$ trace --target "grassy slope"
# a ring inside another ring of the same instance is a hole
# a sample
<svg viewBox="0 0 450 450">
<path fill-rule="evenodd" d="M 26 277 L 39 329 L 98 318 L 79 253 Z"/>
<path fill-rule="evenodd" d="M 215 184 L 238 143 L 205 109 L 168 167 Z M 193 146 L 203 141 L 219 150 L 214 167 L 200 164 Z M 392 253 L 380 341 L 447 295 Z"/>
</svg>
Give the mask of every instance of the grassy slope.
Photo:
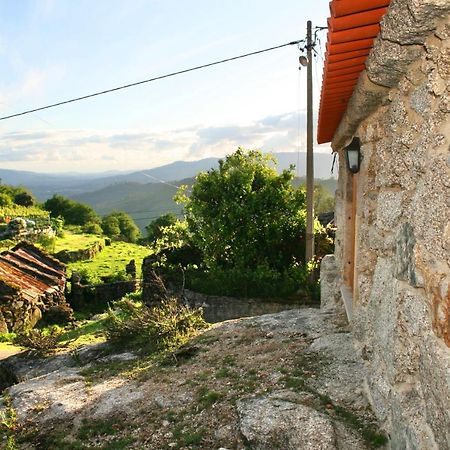
<svg viewBox="0 0 450 450">
<path fill-rule="evenodd" d="M 63 237 L 57 237 L 55 241 L 54 252 L 56 253 L 63 250 L 78 250 L 88 248 L 96 242 L 100 241 L 104 241 L 104 237 L 99 236 L 95 235 L 83 234 L 76 234 L 69 232 L 65 231 Z"/>
<path fill-rule="evenodd" d="M 105 247 L 94 259 L 80 262 L 72 263 L 68 265 L 69 272 L 81 268 L 87 268 L 89 271 L 94 272 L 100 277 L 104 276 L 108 276 L 125 270 L 125 267 L 131 259 L 135 259 L 137 270 L 137 275 L 139 278 L 141 271 L 142 259 L 150 254 L 150 249 L 136 244 L 121 242 L 114 242 L 109 246 Z"/>
</svg>

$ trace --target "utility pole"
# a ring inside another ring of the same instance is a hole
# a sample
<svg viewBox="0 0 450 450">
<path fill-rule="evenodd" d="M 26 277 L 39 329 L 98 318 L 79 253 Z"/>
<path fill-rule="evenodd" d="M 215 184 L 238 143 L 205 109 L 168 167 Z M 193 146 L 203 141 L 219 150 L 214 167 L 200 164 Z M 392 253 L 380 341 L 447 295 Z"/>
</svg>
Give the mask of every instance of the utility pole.
<svg viewBox="0 0 450 450">
<path fill-rule="evenodd" d="M 305 261 L 308 262 L 314 257 L 314 233 L 313 229 L 314 219 L 314 188 L 313 143 L 313 106 L 312 73 L 312 21 L 307 21 L 307 41 L 306 45 L 307 53 L 307 131 L 307 152 L 306 175 L 307 180 L 306 187 L 307 218 L 306 229 L 306 242 Z"/>
</svg>

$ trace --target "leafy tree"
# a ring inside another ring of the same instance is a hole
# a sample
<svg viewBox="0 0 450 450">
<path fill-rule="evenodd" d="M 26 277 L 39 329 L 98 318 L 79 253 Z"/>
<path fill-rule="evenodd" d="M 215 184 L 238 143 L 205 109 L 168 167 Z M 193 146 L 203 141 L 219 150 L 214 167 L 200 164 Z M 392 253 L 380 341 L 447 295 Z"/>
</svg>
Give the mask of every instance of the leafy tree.
<svg viewBox="0 0 450 450">
<path fill-rule="evenodd" d="M 99 222 L 100 220 L 96 212 L 90 206 L 77 202 L 73 202 L 72 206 L 66 213 L 65 219 L 67 224 L 78 225 L 84 225 L 88 223 L 92 223 Z"/>
<path fill-rule="evenodd" d="M 326 212 L 334 211 L 334 198 L 324 186 L 317 183 L 314 187 L 314 211 L 316 215 Z"/>
<path fill-rule="evenodd" d="M 24 191 L 17 193 L 14 197 L 14 203 L 21 206 L 29 207 L 34 205 L 35 204 L 35 200 L 33 196 L 30 192 Z"/>
<path fill-rule="evenodd" d="M 193 243 L 202 251 L 205 265 L 208 269 L 219 270 L 240 268 L 249 271 L 264 267 L 265 272 L 274 270 L 280 273 L 304 257 L 304 241 L 306 217 L 305 208 L 305 191 L 292 187 L 293 167 L 278 175 L 273 158 L 258 151 L 248 151 L 238 147 L 238 150 L 219 163 L 219 168 L 200 173 L 197 177 L 189 197 L 181 190 L 177 195 L 177 201 L 184 203 Z"/>
<path fill-rule="evenodd" d="M 145 228 L 147 232 L 147 238 L 148 242 L 155 242 L 163 237 L 164 233 L 163 231 L 165 227 L 173 225 L 177 222 L 177 217 L 172 213 L 168 213 L 163 215 L 162 215 L 156 219 L 151 222 Z"/>
<path fill-rule="evenodd" d="M 83 225 L 82 229 L 83 233 L 99 235 L 101 235 L 103 234 L 103 230 L 100 224 L 96 222 L 90 222 Z"/>
<path fill-rule="evenodd" d="M 103 217 L 101 224 L 104 234 L 105 234 L 109 237 L 114 238 L 118 238 L 120 235 L 120 229 L 119 220 L 114 213 L 108 215 Z"/>
<path fill-rule="evenodd" d="M 49 199 L 43 205 L 46 210 L 50 212 L 52 217 L 65 217 L 66 213 L 70 209 L 74 202 L 67 198 L 57 194 L 55 194 Z"/>
<path fill-rule="evenodd" d="M 106 216 L 102 218 L 102 228 L 104 232 L 107 236 L 117 240 L 121 240 L 129 242 L 136 242 L 140 234 L 139 229 L 133 220 L 129 215 L 124 212 L 113 212 Z"/>
<path fill-rule="evenodd" d="M 44 203 L 44 208 L 51 213 L 52 217 L 62 217 L 65 221 L 65 223 L 72 225 L 84 225 L 88 223 L 98 223 L 100 220 L 96 212 L 89 206 L 75 201 L 60 195 L 56 194 Z"/>
</svg>

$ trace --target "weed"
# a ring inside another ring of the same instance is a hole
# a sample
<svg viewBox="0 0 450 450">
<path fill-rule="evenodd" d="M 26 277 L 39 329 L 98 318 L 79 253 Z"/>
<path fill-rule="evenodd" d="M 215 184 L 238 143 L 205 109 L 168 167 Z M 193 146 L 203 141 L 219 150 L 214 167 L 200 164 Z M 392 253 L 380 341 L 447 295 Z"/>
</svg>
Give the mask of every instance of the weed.
<svg viewBox="0 0 450 450">
<path fill-rule="evenodd" d="M 178 423 L 172 431 L 172 435 L 177 442 L 177 448 L 189 446 L 193 446 L 195 448 L 201 444 L 203 437 L 205 433 L 205 429 L 201 428 L 197 430 L 193 430 L 185 425 L 184 423 Z"/>
<path fill-rule="evenodd" d="M 236 364 L 236 357 L 232 355 L 226 355 L 223 359 L 223 365 L 228 366 L 235 366 Z"/>
<path fill-rule="evenodd" d="M 387 437 L 376 429 L 374 425 L 368 423 L 360 418 L 352 412 L 338 405 L 333 405 L 334 412 L 338 418 L 360 432 L 365 441 L 369 444 L 375 448 L 379 448 L 387 443 Z"/>
<path fill-rule="evenodd" d="M 210 391 L 205 387 L 201 387 L 198 392 L 198 401 L 199 405 L 202 410 L 207 408 L 211 406 L 223 397 L 223 394 L 215 391 Z"/>
<path fill-rule="evenodd" d="M 104 435 L 113 435 L 117 433 L 119 429 L 123 428 L 122 424 L 113 419 L 107 420 L 91 420 L 83 419 L 82 423 L 80 427 L 77 432 L 77 436 L 80 440 L 84 441 L 91 438 L 95 436 Z"/>
<path fill-rule="evenodd" d="M 6 443 L 5 450 L 17 450 L 16 437 L 16 433 L 18 429 L 17 415 L 12 403 L 11 397 L 6 394 L 3 397 L 4 408 L 0 412 L 0 435 L 2 435 Z"/>
<path fill-rule="evenodd" d="M 234 376 L 234 372 L 232 372 L 229 368 L 225 367 L 216 371 L 215 376 L 217 378 L 228 378 L 232 377 L 233 374 Z"/>
<path fill-rule="evenodd" d="M 176 299 L 170 299 L 153 308 L 148 308 L 125 299 L 115 303 L 116 310 L 110 309 L 105 324 L 107 337 L 115 346 L 138 348 L 147 353 L 170 351 L 174 352 L 187 342 L 189 338 L 193 336 L 200 330 L 209 326 L 202 317 L 201 309 L 192 309 L 178 303 Z"/>
<path fill-rule="evenodd" d="M 16 337 L 17 335 L 14 333 L 0 333 L 0 343 L 12 343 Z"/>
<path fill-rule="evenodd" d="M 282 381 L 284 382 L 286 388 L 288 388 L 298 390 L 302 390 L 305 388 L 305 384 L 303 379 L 299 377 L 292 376 L 286 375 L 288 376 L 283 377 Z"/>
</svg>

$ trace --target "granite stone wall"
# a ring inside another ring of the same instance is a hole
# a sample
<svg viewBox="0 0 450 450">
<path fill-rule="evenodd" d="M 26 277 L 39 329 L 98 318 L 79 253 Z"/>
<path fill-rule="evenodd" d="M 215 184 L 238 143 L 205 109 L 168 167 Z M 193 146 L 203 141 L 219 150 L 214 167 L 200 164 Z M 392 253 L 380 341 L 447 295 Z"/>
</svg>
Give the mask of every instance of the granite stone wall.
<svg viewBox="0 0 450 450">
<path fill-rule="evenodd" d="M 356 185 L 356 218 L 355 284 L 351 288 L 353 293 L 352 324 L 356 347 L 365 362 L 367 370 L 367 391 L 377 415 L 390 435 L 393 449 L 450 449 L 450 113 L 450 30 L 448 1 L 428 0 L 426 2 L 394 1 L 374 57 L 368 62 L 368 77 L 387 88 L 386 95 L 368 117 L 363 117 L 353 133 L 361 138 L 363 161 Z M 338 232 L 335 253 L 342 280 L 347 262 L 344 249 L 350 231 L 346 225 L 346 201 L 352 198 L 350 178 L 340 150 L 340 175 L 337 199 Z M 406 33 L 412 11 L 417 24 L 425 26 L 423 36 Z M 342 123 L 335 143 L 345 142 L 345 133 L 352 133 L 352 127 Z M 412 57 L 397 65 L 391 46 Z M 361 110 L 352 109 L 343 122 L 356 123 Z M 351 100 L 364 102 L 364 89 Z M 395 21 L 397 33 L 391 31 Z M 382 78 L 390 71 L 390 77 Z"/>
</svg>

